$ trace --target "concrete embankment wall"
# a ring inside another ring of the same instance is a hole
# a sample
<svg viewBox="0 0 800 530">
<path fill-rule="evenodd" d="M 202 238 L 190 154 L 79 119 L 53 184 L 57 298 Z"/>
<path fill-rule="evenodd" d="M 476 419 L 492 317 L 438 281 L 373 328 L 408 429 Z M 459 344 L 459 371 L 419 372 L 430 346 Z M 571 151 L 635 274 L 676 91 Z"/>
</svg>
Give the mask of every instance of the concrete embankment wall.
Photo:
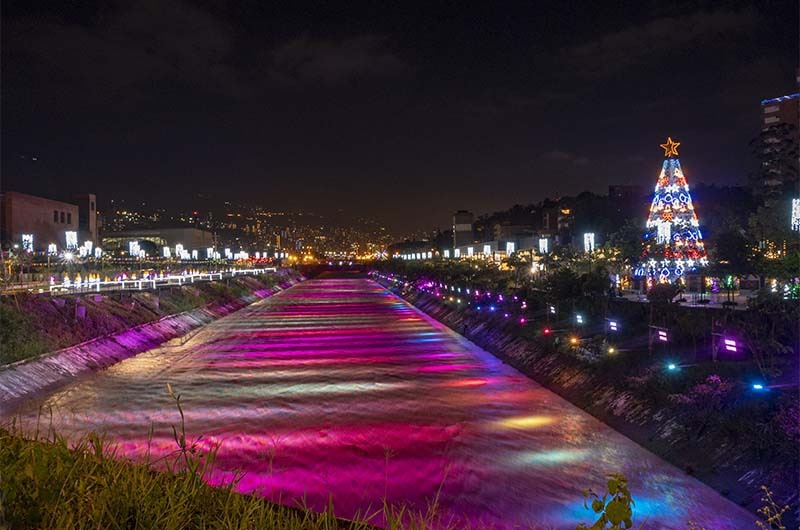
<svg viewBox="0 0 800 530">
<path fill-rule="evenodd" d="M 757 505 L 759 488 L 764 472 L 756 462 L 734 461 L 731 452 L 705 444 L 695 452 L 689 453 L 676 451 L 675 447 L 680 438 L 680 420 L 670 407 L 655 407 L 626 391 L 621 391 L 603 379 L 602 374 L 590 373 L 578 363 L 552 349 L 544 348 L 541 344 L 517 335 L 514 331 L 514 325 L 496 316 L 480 315 L 443 303 L 432 297 L 415 291 L 406 294 L 402 297 L 428 315 L 463 335 L 480 347 L 502 360 L 651 451 L 709 485 L 738 504 L 754 511 Z"/>
<path fill-rule="evenodd" d="M 270 296 L 295 284 L 298 280 L 290 278 L 274 287 L 254 291 L 233 301 L 166 316 L 158 320 L 142 324 L 123 331 L 94 339 L 31 359 L 22 361 L 0 368 L 0 409 L 20 399 L 40 391 L 66 383 L 81 374 L 106 368 L 122 360 L 156 347 L 165 342 L 182 336 L 202 326 L 242 308 L 256 301 Z"/>
</svg>

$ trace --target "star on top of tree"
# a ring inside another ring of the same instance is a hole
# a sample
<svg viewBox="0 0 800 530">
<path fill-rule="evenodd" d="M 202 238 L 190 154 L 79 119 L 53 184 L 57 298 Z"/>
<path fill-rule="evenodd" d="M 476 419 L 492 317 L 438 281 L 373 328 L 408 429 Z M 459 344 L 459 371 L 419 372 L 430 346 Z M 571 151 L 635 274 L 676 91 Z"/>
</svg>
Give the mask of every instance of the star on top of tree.
<svg viewBox="0 0 800 530">
<path fill-rule="evenodd" d="M 678 151 L 677 149 L 681 142 L 674 142 L 671 137 L 668 137 L 665 144 L 660 144 L 660 148 L 661 146 L 665 151 L 664 155 L 666 159 L 672 156 L 678 157 Z"/>
</svg>

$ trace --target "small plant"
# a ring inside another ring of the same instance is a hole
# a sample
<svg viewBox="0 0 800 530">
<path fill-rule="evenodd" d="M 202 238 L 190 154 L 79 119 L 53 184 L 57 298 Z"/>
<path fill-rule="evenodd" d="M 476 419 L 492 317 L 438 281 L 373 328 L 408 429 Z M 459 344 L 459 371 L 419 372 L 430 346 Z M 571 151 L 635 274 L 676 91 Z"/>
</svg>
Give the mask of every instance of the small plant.
<svg viewBox="0 0 800 530">
<path fill-rule="evenodd" d="M 627 480 L 625 476 L 617 473 L 607 475 L 607 492 L 601 497 L 591 489 L 583 491 L 584 501 L 584 507 L 592 509 L 600 517 L 590 526 L 580 523 L 575 530 L 617 530 L 628 529 L 633 526 L 632 517 L 632 509 L 634 502 L 627 485 Z"/>
<path fill-rule="evenodd" d="M 772 491 L 762 484 L 761 489 L 763 493 L 762 500 L 764 505 L 756 511 L 764 518 L 764 521 L 756 521 L 757 527 L 761 530 L 786 530 L 786 526 L 782 523 L 782 515 L 789 510 L 789 506 L 785 504 L 782 508 L 774 500 Z"/>
</svg>

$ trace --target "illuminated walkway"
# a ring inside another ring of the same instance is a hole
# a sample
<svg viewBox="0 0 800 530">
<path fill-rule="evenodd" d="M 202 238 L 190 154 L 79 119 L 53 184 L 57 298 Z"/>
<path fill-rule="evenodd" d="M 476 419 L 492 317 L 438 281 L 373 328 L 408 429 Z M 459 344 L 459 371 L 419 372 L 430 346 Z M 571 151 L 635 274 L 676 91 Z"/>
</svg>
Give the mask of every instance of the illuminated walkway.
<svg viewBox="0 0 800 530">
<path fill-rule="evenodd" d="M 591 513 L 582 507 L 581 489 L 602 487 L 603 473 L 621 471 L 629 477 L 636 502 L 636 523 L 647 521 L 645 528 L 686 528 L 689 520 L 713 530 L 752 528 L 754 517 L 431 319 L 368 280 L 312 280 L 211 324 L 185 344 L 152 350 L 78 382 L 21 411 L 27 422 L 34 422 L 37 404 L 52 406 L 59 431 L 106 430 L 128 456 L 145 452 L 149 427 L 154 426 L 153 453 L 174 449 L 170 426 L 180 419 L 166 392 L 167 381 L 183 396 L 188 430 L 207 444 L 221 443 L 216 480 L 222 480 L 238 469 L 246 473 L 239 486 L 286 503 L 305 495 L 310 506 L 322 508 L 331 494 L 338 514 L 348 516 L 380 506 L 383 497 L 422 509 L 438 494 L 442 512 L 507 528 L 535 523 L 563 529 L 591 520 Z"/>
</svg>

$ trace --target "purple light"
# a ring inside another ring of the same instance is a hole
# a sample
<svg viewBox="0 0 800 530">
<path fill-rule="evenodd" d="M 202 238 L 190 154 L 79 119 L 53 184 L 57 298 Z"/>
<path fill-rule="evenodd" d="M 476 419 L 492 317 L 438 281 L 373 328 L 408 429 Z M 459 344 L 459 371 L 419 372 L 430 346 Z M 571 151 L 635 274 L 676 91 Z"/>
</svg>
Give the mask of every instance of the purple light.
<svg viewBox="0 0 800 530">
<path fill-rule="evenodd" d="M 736 341 L 735 340 L 727 338 L 723 340 L 724 344 L 726 350 L 734 353 L 738 351 L 737 346 L 738 346 Z"/>
</svg>

